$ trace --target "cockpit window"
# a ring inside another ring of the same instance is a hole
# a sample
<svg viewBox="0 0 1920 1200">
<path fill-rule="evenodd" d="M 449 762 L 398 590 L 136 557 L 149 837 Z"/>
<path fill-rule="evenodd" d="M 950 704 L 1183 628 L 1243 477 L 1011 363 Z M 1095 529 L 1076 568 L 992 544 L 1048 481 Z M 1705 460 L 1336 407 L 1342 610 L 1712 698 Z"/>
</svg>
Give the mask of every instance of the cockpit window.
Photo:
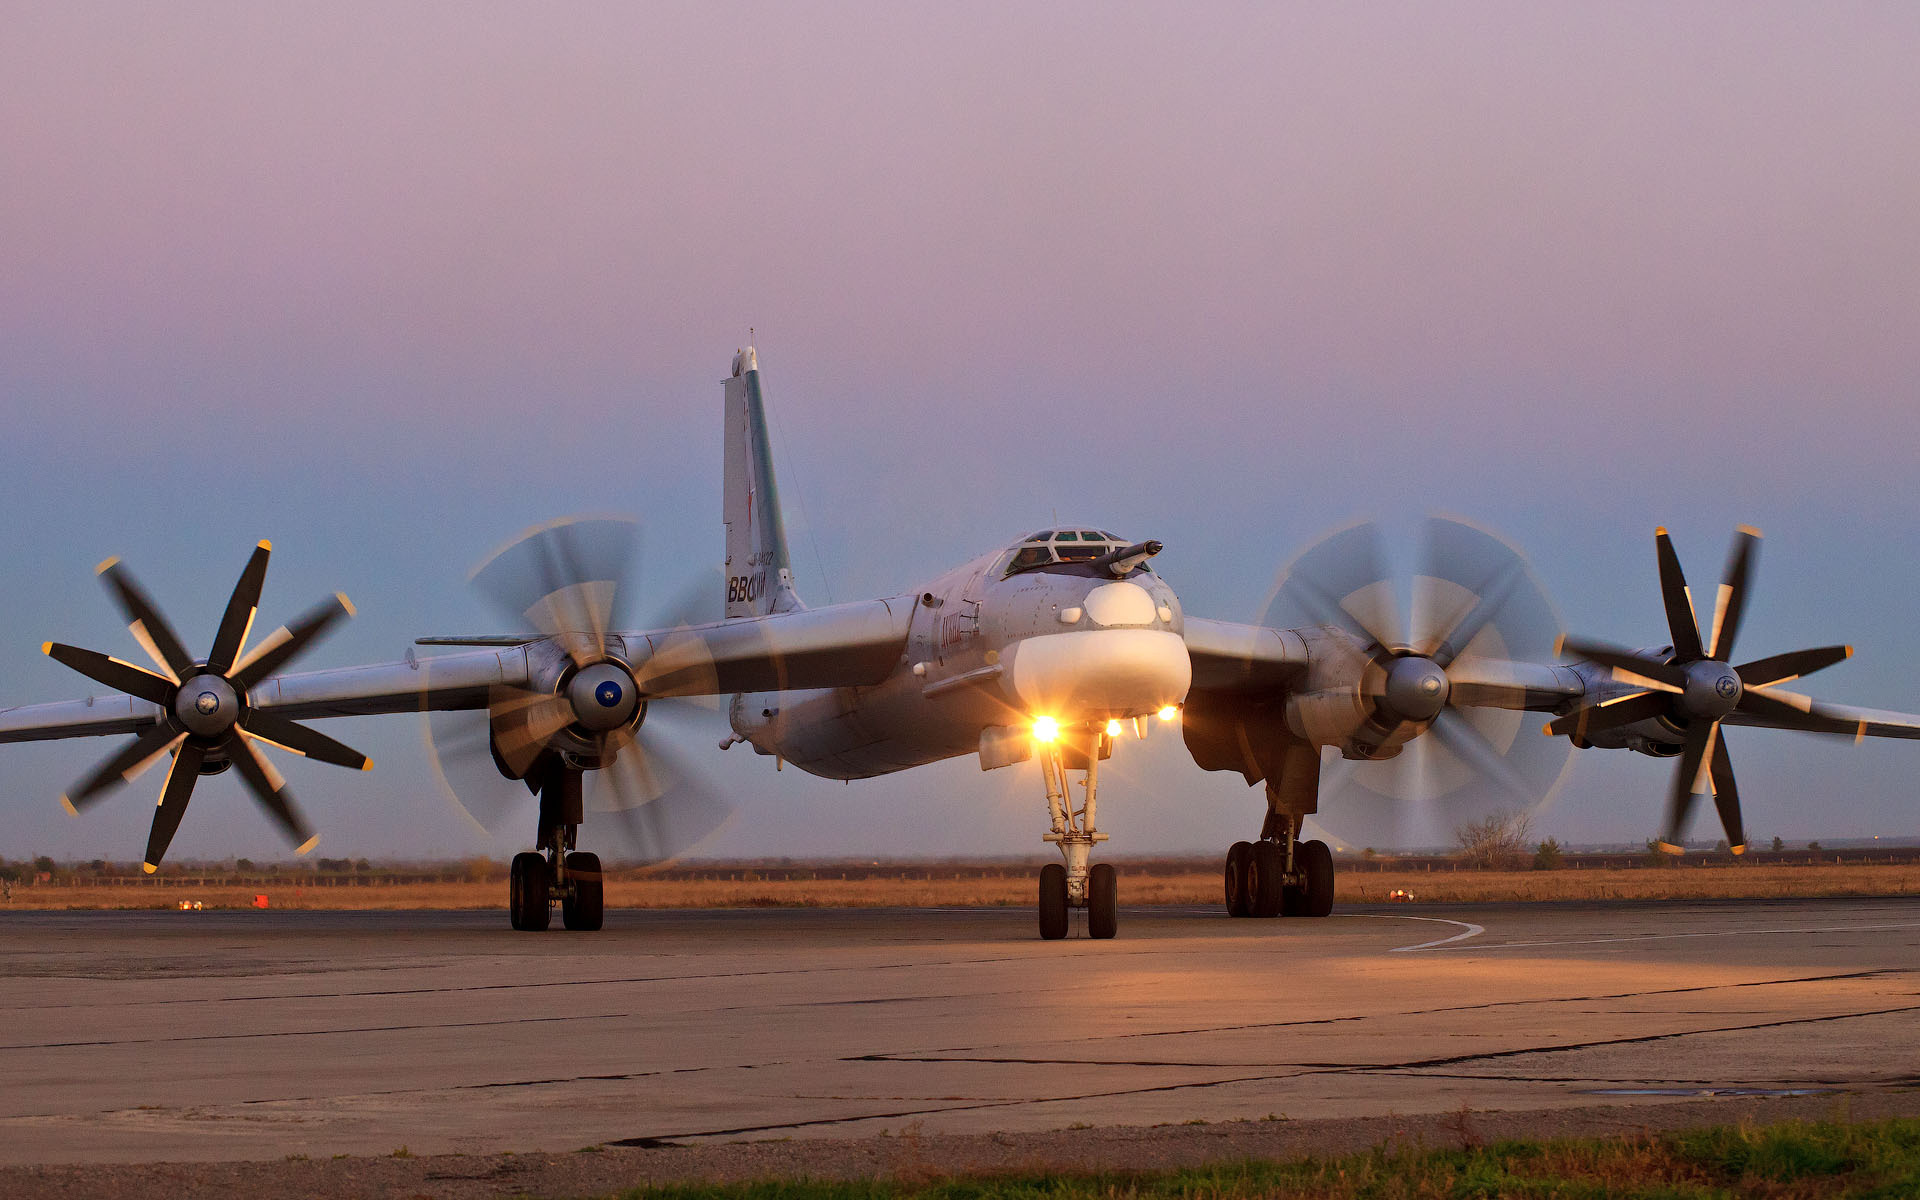
<svg viewBox="0 0 1920 1200">
<path fill-rule="evenodd" d="M 1089 563 L 1111 552 L 1126 548 L 1130 542 L 1110 532 L 1085 529 L 1064 529 L 1035 532 L 1007 553 L 1002 577 L 1038 570 L 1068 574 L 1105 576 L 1105 569 L 1091 567 Z M 1143 560 L 1133 569 L 1151 574 L 1151 567 Z"/>
</svg>

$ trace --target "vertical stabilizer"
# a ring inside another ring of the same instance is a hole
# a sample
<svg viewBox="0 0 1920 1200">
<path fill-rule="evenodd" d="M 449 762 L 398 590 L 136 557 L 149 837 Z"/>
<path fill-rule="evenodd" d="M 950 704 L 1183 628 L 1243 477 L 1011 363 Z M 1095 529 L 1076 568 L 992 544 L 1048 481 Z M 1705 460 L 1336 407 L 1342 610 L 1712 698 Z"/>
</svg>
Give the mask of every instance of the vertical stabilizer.
<svg viewBox="0 0 1920 1200">
<path fill-rule="evenodd" d="M 725 381 L 724 519 L 726 527 L 726 617 L 734 618 L 789 611 L 804 607 L 794 589 L 784 525 L 777 490 L 755 351 L 751 346 L 735 355 L 730 377 Z"/>
</svg>

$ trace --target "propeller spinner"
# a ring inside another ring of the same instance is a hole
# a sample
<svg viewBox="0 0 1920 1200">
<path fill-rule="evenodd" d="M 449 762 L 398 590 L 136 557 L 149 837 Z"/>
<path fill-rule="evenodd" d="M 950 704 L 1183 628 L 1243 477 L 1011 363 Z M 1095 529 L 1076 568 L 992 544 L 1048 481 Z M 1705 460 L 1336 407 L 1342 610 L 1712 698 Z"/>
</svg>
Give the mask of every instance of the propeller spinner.
<svg viewBox="0 0 1920 1200">
<path fill-rule="evenodd" d="M 1315 820 L 1355 844 L 1406 845 L 1445 839 L 1459 823 L 1506 810 L 1531 810 L 1552 793 L 1571 755 L 1566 747 L 1540 754 L 1538 739 L 1522 738 L 1520 713 L 1461 702 L 1453 676 L 1470 673 L 1476 660 L 1545 656 L 1557 634 L 1557 618 L 1520 552 L 1495 535 L 1455 519 L 1432 517 L 1423 522 L 1412 572 L 1393 571 L 1379 527 L 1369 521 L 1347 526 L 1304 551 L 1283 573 L 1259 623 L 1271 627 L 1330 626 L 1344 631 L 1358 651 L 1358 694 L 1338 704 L 1343 713 L 1356 701 L 1365 713 Z"/>
<path fill-rule="evenodd" d="M 159 669 L 152 671 L 97 652 L 50 641 L 43 652 L 92 680 L 157 706 L 153 725 L 94 770 L 61 799 L 73 815 L 171 753 L 174 758 L 152 824 L 143 864 L 148 874 L 156 871 L 177 831 L 198 777 L 234 765 L 250 793 L 305 854 L 318 841 L 292 800 L 283 777 L 253 743 L 262 741 L 322 762 L 364 770 L 372 765 L 364 755 L 321 733 L 249 704 L 249 691 L 311 647 L 336 621 L 353 613 L 350 603 L 339 593 L 246 651 L 246 643 L 255 615 L 272 549 L 264 540 L 256 548 L 233 591 L 207 658 L 194 660 L 154 604 L 117 559 L 106 560 L 97 571 L 127 618 L 129 629 Z"/>
<path fill-rule="evenodd" d="M 639 526 L 628 518 L 566 518 L 529 530 L 490 557 L 471 577 L 476 590 L 505 616 L 539 634 L 560 658 L 549 687 L 496 687 L 485 712 L 429 712 L 426 736 L 439 778 L 455 802 L 486 830 L 495 831 L 558 768 L 585 774 L 588 808 L 613 814 L 629 851 L 639 861 L 656 862 L 681 854 L 725 823 L 731 807 L 670 743 L 676 730 L 697 718 L 694 701 L 657 698 L 664 692 L 701 691 L 713 668 L 698 637 L 669 637 L 636 663 L 620 634 L 627 576 L 638 552 Z M 704 578 L 647 627 L 668 630 L 700 622 L 723 594 L 718 578 Z"/>
</svg>

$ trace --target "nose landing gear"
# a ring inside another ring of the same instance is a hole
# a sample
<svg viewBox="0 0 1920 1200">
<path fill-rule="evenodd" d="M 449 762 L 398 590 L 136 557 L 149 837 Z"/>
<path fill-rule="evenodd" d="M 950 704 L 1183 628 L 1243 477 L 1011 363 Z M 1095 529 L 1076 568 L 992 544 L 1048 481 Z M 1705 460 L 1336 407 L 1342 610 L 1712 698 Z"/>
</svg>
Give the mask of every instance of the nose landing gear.
<svg viewBox="0 0 1920 1200">
<path fill-rule="evenodd" d="M 1045 866 L 1040 875 L 1038 905 L 1039 931 L 1043 940 L 1058 940 L 1067 936 L 1070 908 L 1086 908 L 1088 937 L 1108 940 L 1117 933 L 1117 872 L 1111 864 L 1089 862 L 1094 843 L 1107 841 L 1109 836 L 1096 830 L 1098 770 L 1106 735 L 1097 728 L 1088 733 L 1085 746 L 1066 746 L 1063 740 L 1070 735 L 1063 729 L 1059 740 L 1040 743 L 1038 755 L 1046 788 L 1051 827 L 1043 840 L 1059 846 L 1064 862 Z M 1067 774 L 1069 757 L 1085 759 L 1084 804 L 1076 811 Z"/>
<path fill-rule="evenodd" d="M 1230 917 L 1327 916 L 1332 911 L 1334 895 L 1334 869 L 1330 850 L 1323 841 L 1299 839 L 1302 818 L 1297 814 L 1270 813 L 1260 841 L 1235 843 L 1227 853 L 1224 876 L 1225 906 Z"/>
</svg>

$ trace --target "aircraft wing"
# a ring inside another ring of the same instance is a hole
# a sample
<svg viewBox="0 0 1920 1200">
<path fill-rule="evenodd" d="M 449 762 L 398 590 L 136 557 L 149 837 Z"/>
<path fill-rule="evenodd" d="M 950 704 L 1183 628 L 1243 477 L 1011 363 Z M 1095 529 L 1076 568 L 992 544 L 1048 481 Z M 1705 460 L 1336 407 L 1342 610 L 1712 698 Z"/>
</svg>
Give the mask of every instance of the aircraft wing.
<svg viewBox="0 0 1920 1200">
<path fill-rule="evenodd" d="M 1451 703 L 1458 705 L 1536 711 L 1557 712 L 1586 695 L 1587 684 L 1581 675 L 1569 667 L 1480 657 L 1468 655 L 1447 665 L 1446 672 L 1451 688 Z"/>
<path fill-rule="evenodd" d="M 1298 680 L 1310 663 L 1308 645 L 1296 631 L 1188 616 L 1184 622 L 1184 636 L 1193 666 L 1193 688 L 1204 691 L 1251 689 L 1284 685 Z"/>
<path fill-rule="evenodd" d="M 903 654 L 912 602 L 880 600 L 660 631 L 625 633 L 609 640 L 609 648 L 625 654 L 650 697 L 863 685 L 880 682 Z M 528 686 L 550 641 L 536 638 L 519 645 L 434 656 L 412 656 L 397 662 L 289 674 L 263 679 L 248 695 L 249 706 L 292 720 L 485 707 L 495 686 Z M 160 706 L 129 696 L 116 694 L 0 710 L 0 743 L 139 733 L 159 719 Z"/>
</svg>

